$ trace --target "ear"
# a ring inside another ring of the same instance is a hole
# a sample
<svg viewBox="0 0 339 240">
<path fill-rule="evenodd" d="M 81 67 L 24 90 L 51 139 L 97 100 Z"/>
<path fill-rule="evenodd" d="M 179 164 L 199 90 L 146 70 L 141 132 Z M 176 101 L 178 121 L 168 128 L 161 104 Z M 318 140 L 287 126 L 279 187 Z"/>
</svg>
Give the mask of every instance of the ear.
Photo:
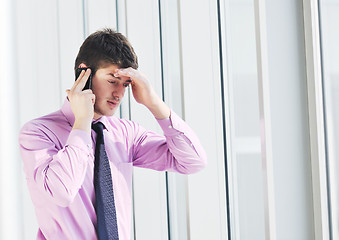
<svg viewBox="0 0 339 240">
<path fill-rule="evenodd" d="M 81 63 L 78 67 L 79 68 L 87 68 L 87 65 L 85 63 Z"/>
</svg>

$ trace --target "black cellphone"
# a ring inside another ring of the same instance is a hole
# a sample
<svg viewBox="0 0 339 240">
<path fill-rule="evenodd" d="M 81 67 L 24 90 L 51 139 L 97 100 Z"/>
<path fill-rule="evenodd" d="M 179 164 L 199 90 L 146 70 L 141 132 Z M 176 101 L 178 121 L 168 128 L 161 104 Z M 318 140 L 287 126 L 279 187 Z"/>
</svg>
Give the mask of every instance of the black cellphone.
<svg viewBox="0 0 339 240">
<path fill-rule="evenodd" d="M 92 71 L 88 79 L 84 88 L 82 89 L 84 90 L 93 88 L 92 87 L 92 76 L 93 78 Z M 86 71 L 89 68 L 77 68 L 76 71 L 75 76 L 75 80 L 77 80 L 82 70 Z"/>
</svg>

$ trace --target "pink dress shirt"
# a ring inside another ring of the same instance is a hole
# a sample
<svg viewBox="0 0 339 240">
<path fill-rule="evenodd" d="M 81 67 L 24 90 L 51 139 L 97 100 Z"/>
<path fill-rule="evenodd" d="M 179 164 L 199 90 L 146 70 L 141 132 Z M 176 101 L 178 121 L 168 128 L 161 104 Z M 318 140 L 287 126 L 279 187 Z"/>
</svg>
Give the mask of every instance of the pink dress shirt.
<svg viewBox="0 0 339 240">
<path fill-rule="evenodd" d="M 60 110 L 29 122 L 24 125 L 20 133 L 19 140 L 26 178 L 31 197 L 34 205 L 39 226 L 37 239 L 97 239 L 96 229 L 95 196 L 93 180 L 94 164 L 94 154 L 96 134 L 92 129 L 92 135 L 82 130 L 72 129 L 75 119 L 67 99 Z M 206 164 L 206 155 L 196 136 L 186 123 L 172 111 L 170 118 L 157 121 L 164 132 L 164 136 L 144 129 L 137 123 L 115 117 L 103 117 L 99 119 L 104 125 L 104 131 L 105 145 L 111 168 L 119 235 L 121 240 L 129 240 L 131 231 L 131 212 L 132 200 L 131 196 L 132 176 L 132 167 L 136 166 L 161 171 L 171 171 L 186 174 L 194 173 L 202 169 Z"/>
</svg>

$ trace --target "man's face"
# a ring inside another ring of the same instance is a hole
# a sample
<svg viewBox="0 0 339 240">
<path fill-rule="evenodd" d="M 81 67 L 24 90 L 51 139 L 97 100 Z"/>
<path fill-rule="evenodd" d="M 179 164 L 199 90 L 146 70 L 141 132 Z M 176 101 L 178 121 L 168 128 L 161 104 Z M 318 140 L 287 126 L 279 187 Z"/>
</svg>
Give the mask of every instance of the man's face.
<svg viewBox="0 0 339 240">
<path fill-rule="evenodd" d="M 118 65 L 108 64 L 98 69 L 93 77 L 92 82 L 92 90 L 96 97 L 94 107 L 94 111 L 95 113 L 94 118 L 97 119 L 103 116 L 112 116 L 120 104 L 124 95 L 126 88 L 130 82 L 130 79 L 127 77 L 121 76 L 123 77 L 114 77 L 115 70 L 118 69 Z"/>
</svg>

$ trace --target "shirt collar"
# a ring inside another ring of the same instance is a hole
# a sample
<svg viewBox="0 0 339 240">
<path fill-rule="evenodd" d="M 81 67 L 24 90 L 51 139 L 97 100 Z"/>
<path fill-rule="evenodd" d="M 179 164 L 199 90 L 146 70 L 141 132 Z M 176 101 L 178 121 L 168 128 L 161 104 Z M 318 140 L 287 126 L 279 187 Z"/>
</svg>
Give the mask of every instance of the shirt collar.
<svg viewBox="0 0 339 240">
<path fill-rule="evenodd" d="M 61 109 L 62 112 L 66 118 L 70 125 L 71 126 L 73 127 L 75 121 L 75 117 L 71 109 L 70 103 L 67 97 L 66 98 L 63 105 Z M 104 129 L 107 129 L 108 123 L 107 117 L 106 116 L 102 116 L 102 117 L 96 120 L 93 119 L 92 123 L 102 122 L 104 126 Z"/>
<path fill-rule="evenodd" d="M 108 122 L 107 117 L 105 116 L 100 117 L 99 119 L 95 120 L 93 119 L 92 123 L 94 123 L 94 124 L 98 122 L 101 122 L 103 125 L 105 130 L 106 128 L 107 130 Z"/>
</svg>

